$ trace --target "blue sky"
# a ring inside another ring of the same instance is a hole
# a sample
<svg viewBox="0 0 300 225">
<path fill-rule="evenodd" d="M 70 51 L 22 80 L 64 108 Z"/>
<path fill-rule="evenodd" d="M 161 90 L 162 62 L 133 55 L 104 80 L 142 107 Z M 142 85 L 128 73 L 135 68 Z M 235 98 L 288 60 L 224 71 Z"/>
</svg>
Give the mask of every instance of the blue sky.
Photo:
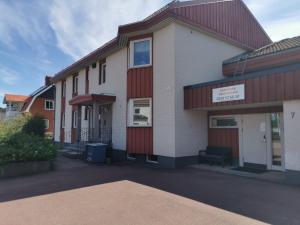
<svg viewBox="0 0 300 225">
<path fill-rule="evenodd" d="M 170 1 L 166 0 L 72 0 L 50 0 L 46 1 L 34 0 L 0 0 L 0 107 L 4 93 L 11 93 L 28 95 L 43 84 L 45 74 L 54 74 L 70 64 L 108 41 L 116 35 L 118 25 L 129 23 L 142 19 Z M 245 0 L 245 2 L 274 41 L 289 37 L 300 35 L 300 7 L 299 0 Z"/>
</svg>

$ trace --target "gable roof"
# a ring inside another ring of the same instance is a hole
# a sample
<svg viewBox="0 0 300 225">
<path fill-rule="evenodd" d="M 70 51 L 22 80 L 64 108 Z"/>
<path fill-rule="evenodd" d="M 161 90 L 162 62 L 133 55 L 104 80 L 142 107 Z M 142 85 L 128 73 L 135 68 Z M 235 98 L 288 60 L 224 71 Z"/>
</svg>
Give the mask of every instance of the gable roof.
<svg viewBox="0 0 300 225">
<path fill-rule="evenodd" d="M 173 1 L 157 11 L 143 20 L 138 22 L 119 26 L 117 37 L 107 43 L 71 65 L 56 74 L 52 80 L 54 82 L 61 80 L 98 60 L 104 58 L 111 53 L 126 46 L 129 38 L 136 35 L 150 33 L 174 21 L 176 21 L 193 27 L 239 47 L 249 50 L 255 49 L 271 43 L 272 41 L 247 7 L 242 0 L 194 0 L 182 2 L 178 1 Z"/>
<path fill-rule="evenodd" d="M 300 51 L 300 36 L 296 36 L 298 37 L 289 38 L 270 44 L 263 47 L 250 52 L 244 53 L 224 61 L 223 64 L 228 64 L 235 63 L 241 61 L 252 59 L 259 57 L 275 54 L 299 48 Z"/>
<path fill-rule="evenodd" d="M 28 97 L 28 96 L 19 95 L 9 94 L 5 94 L 3 101 L 3 104 L 6 104 L 8 102 L 25 102 Z"/>
<path fill-rule="evenodd" d="M 41 88 L 38 89 L 29 96 L 26 100 L 23 106 L 21 111 L 29 112 L 31 107 L 35 100 L 37 98 L 44 93 L 50 89 L 54 87 L 54 85 L 52 84 L 48 85 L 46 85 L 41 87 Z"/>
</svg>

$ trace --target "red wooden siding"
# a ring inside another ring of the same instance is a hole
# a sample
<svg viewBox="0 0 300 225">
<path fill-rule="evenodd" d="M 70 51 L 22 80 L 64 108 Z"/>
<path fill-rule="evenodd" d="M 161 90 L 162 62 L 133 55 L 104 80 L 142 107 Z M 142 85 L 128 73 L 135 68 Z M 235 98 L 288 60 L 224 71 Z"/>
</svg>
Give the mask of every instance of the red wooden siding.
<svg viewBox="0 0 300 225">
<path fill-rule="evenodd" d="M 127 75 L 127 99 L 136 98 L 145 98 L 153 96 L 153 67 L 149 67 L 129 69 Z M 127 151 L 130 153 L 145 154 L 149 154 L 149 155 L 153 154 L 153 131 L 152 127 L 127 127 Z"/>
<path fill-rule="evenodd" d="M 226 82 L 219 84 L 209 84 L 205 86 L 185 88 L 184 93 L 184 105 L 185 109 L 202 108 L 233 105 L 245 104 L 262 103 L 282 101 L 297 99 L 300 99 L 300 70 L 296 70 L 294 71 L 286 72 L 269 75 L 260 76 L 253 78 L 242 80 Z M 237 85 L 239 84 L 245 84 L 245 100 L 216 103 L 212 103 L 212 90 L 216 88 L 224 87 L 228 86 Z"/>
<path fill-rule="evenodd" d="M 229 129 L 209 128 L 208 131 L 208 145 L 210 146 L 227 147 L 231 147 L 233 151 L 233 157 L 239 158 L 239 133 L 238 128 Z"/>
<path fill-rule="evenodd" d="M 139 68 L 129 69 L 127 74 L 127 98 L 133 98 L 152 97 L 153 95 L 153 71 L 152 67 L 147 67 L 143 68 Z"/>
<path fill-rule="evenodd" d="M 127 130 L 127 149 L 128 153 L 147 154 L 153 154 L 153 131 L 152 127 L 148 128 L 149 127 L 140 128 L 128 127 Z"/>
<path fill-rule="evenodd" d="M 251 13 L 242 1 L 228 1 L 220 2 L 222 1 L 211 4 L 205 4 L 193 5 L 182 7 L 178 7 L 173 9 L 176 15 L 176 18 L 187 22 L 188 23 L 192 22 L 195 25 L 200 27 L 209 31 L 215 32 L 217 35 L 222 36 L 226 39 L 230 39 L 237 42 L 241 43 L 246 46 L 256 49 L 271 43 L 271 41 L 267 35 L 263 30 Z"/>
<path fill-rule="evenodd" d="M 283 112 L 283 106 L 274 106 L 270 107 L 253 108 L 235 109 L 223 110 L 209 111 L 208 114 L 209 116 L 222 115 L 232 115 L 247 114 L 251 114 L 268 113 Z"/>
</svg>

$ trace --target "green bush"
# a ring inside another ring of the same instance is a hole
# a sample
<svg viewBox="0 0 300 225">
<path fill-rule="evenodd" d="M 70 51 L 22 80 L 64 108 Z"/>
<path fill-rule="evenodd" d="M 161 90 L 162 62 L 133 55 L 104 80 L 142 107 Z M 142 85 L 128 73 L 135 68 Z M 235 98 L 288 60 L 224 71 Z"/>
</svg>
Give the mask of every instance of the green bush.
<svg viewBox="0 0 300 225">
<path fill-rule="evenodd" d="M 29 134 L 35 135 L 43 137 L 45 134 L 46 125 L 44 119 L 44 117 L 38 115 L 36 116 L 30 117 L 26 122 L 23 127 L 23 132 Z"/>
<path fill-rule="evenodd" d="M 11 162 L 38 161 L 53 160 L 56 156 L 56 148 L 54 144 L 50 140 L 45 138 L 44 135 L 45 126 L 43 118 L 41 117 L 22 116 L 13 120 L 5 122 L 0 124 L 0 164 Z M 43 126 L 43 131 L 41 130 Z"/>
</svg>

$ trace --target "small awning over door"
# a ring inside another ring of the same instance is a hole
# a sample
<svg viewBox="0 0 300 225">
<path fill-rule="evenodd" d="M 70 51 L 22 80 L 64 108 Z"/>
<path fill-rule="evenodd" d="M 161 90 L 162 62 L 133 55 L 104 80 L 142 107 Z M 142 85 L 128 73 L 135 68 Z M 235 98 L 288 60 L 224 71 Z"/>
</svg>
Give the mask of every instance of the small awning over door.
<svg viewBox="0 0 300 225">
<path fill-rule="evenodd" d="M 116 98 L 116 96 L 101 94 L 91 94 L 89 95 L 80 95 L 76 96 L 69 101 L 69 104 L 72 105 L 91 105 L 94 103 L 103 103 L 101 104 L 111 103 L 115 102 Z"/>
</svg>

